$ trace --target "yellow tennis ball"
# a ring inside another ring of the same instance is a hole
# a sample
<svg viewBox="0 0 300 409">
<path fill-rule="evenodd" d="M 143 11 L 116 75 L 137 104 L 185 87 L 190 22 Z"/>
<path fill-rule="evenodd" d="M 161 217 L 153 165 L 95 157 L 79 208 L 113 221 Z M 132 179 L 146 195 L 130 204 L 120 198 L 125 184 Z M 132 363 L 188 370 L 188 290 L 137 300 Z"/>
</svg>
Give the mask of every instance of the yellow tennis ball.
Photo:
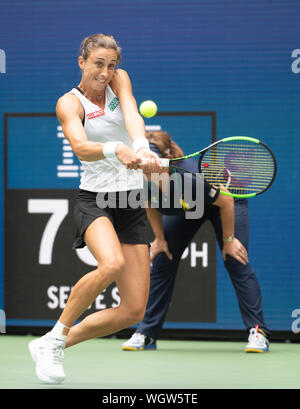
<svg viewBox="0 0 300 409">
<path fill-rule="evenodd" d="M 142 102 L 139 109 L 141 114 L 145 117 L 148 118 L 150 118 L 157 114 L 157 107 L 156 103 L 150 100 L 148 100 L 143 102 Z"/>
</svg>

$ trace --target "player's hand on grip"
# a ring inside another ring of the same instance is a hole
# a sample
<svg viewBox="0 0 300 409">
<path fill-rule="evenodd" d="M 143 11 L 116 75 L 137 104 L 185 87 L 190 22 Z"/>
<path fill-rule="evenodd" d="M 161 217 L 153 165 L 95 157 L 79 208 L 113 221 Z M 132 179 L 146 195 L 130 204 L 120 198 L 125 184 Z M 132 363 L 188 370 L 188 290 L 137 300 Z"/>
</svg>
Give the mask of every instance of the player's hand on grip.
<svg viewBox="0 0 300 409">
<path fill-rule="evenodd" d="M 231 256 L 241 263 L 245 265 L 248 263 L 248 255 L 247 251 L 240 241 L 236 238 L 234 238 L 232 242 L 224 242 L 222 252 L 222 256 L 225 262 L 226 260 L 226 255 L 230 255 Z"/>
<path fill-rule="evenodd" d="M 115 153 L 116 152 L 117 157 L 121 163 L 129 169 L 139 169 L 139 164 L 140 166 L 141 161 L 140 157 L 129 147 L 122 143 L 117 146 Z"/>
<path fill-rule="evenodd" d="M 159 173 L 163 171 L 163 169 L 159 156 L 155 153 L 148 149 L 140 149 L 138 152 L 138 156 L 141 158 L 140 167 L 142 169 L 145 174 L 155 173 Z"/>
<path fill-rule="evenodd" d="M 165 253 L 167 257 L 171 260 L 173 259 L 173 257 L 168 248 L 167 242 L 164 240 L 162 240 L 157 238 L 152 242 L 150 250 L 151 252 L 150 260 L 152 263 L 154 259 L 158 254 L 162 253 Z"/>
</svg>

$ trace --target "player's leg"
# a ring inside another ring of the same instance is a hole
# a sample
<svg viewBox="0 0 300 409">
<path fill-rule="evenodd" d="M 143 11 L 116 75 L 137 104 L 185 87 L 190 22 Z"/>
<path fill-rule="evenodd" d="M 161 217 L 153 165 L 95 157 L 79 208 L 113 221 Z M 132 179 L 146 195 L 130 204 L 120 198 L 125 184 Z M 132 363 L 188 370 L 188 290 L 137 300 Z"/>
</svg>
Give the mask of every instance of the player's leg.
<svg viewBox="0 0 300 409">
<path fill-rule="evenodd" d="M 129 244 L 122 244 L 122 253 L 126 261 L 123 269 L 117 273 L 115 279 L 119 292 L 121 301 L 119 307 L 109 308 L 89 315 L 78 324 L 72 327 L 68 335 L 66 346 L 70 346 L 89 339 L 98 337 L 102 337 L 133 325 L 140 321 L 144 315 L 149 291 L 149 254 L 147 245 L 139 244 L 135 245 Z"/>
<path fill-rule="evenodd" d="M 29 349 L 32 357 L 36 364 L 36 374 L 41 381 L 49 383 L 60 383 L 65 379 L 65 375 L 63 367 L 63 357 L 65 345 L 68 340 L 66 331 L 80 316 L 103 290 L 105 288 L 116 279 L 116 275 L 121 272 L 125 264 L 120 243 L 113 227 L 109 219 L 105 217 L 101 217 L 94 220 L 86 230 L 84 239 L 95 257 L 99 264 L 98 268 L 90 273 L 86 274 L 74 287 L 64 310 L 60 317 L 58 322 L 52 330 L 44 336 L 29 343 Z M 70 332 L 74 332 L 72 327 Z"/>
<path fill-rule="evenodd" d="M 73 324 L 82 314 L 103 290 L 115 280 L 116 276 L 125 267 L 125 261 L 120 243 L 118 237 L 110 220 L 105 217 L 99 217 L 92 222 L 88 227 L 84 235 L 84 239 L 86 244 L 98 263 L 98 267 L 93 271 L 83 276 L 76 284 L 72 290 L 66 305 L 58 321 L 70 328 Z"/>
</svg>

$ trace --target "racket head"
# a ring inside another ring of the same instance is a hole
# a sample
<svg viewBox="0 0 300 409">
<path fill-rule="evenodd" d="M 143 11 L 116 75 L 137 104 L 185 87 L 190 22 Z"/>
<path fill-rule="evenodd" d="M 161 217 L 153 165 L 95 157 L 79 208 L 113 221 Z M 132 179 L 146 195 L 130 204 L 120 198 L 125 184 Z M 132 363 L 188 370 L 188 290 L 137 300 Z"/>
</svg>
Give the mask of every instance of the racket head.
<svg viewBox="0 0 300 409">
<path fill-rule="evenodd" d="M 234 197 L 245 198 L 256 196 L 266 191 L 272 184 L 276 176 L 277 170 L 277 166 L 275 156 L 269 147 L 258 139 L 245 136 L 235 136 L 220 140 L 201 153 L 198 163 L 199 172 L 204 175 L 204 179 L 207 183 L 216 187 L 224 186 L 225 190 L 221 189 L 221 193 Z"/>
</svg>

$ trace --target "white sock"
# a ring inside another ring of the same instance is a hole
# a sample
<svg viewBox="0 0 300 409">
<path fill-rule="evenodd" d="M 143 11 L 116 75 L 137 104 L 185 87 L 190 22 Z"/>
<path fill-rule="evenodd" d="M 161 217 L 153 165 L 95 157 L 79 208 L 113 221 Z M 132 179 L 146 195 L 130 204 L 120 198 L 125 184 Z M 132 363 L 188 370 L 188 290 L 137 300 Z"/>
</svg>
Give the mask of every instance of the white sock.
<svg viewBox="0 0 300 409">
<path fill-rule="evenodd" d="M 70 328 L 66 326 L 59 321 L 57 321 L 57 322 L 50 332 L 51 336 L 60 340 L 63 340 L 65 343 L 67 336 L 62 334 L 64 333 L 63 332 L 64 328 L 70 329 Z"/>
</svg>

